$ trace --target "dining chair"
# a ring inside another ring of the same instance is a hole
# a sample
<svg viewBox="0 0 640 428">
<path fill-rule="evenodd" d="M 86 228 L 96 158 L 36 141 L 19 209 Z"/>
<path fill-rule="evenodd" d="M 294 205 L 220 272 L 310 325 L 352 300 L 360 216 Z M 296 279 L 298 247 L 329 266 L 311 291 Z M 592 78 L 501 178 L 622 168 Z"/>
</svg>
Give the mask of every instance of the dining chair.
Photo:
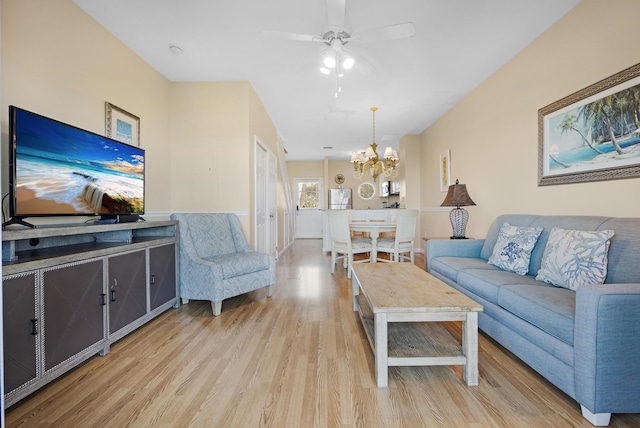
<svg viewBox="0 0 640 428">
<path fill-rule="evenodd" d="M 381 262 L 399 262 L 403 259 L 408 260 L 414 264 L 414 245 L 416 224 L 417 222 L 418 210 L 412 209 L 407 209 L 403 210 L 398 210 L 396 216 L 396 230 L 394 238 L 379 238 L 377 242 L 377 252 L 389 253 L 389 259 L 376 259 Z M 409 252 L 409 256 L 404 255 Z"/>
<path fill-rule="evenodd" d="M 363 215 L 360 211 L 354 210 L 350 210 L 349 222 L 352 223 L 367 223 L 366 216 L 367 215 Z M 369 236 L 370 235 L 366 232 L 359 232 L 351 231 L 351 236 L 353 237 L 357 237 L 368 238 Z"/>
<path fill-rule="evenodd" d="M 351 270 L 353 263 L 368 262 L 369 258 L 362 260 L 354 261 L 354 254 L 368 253 L 372 251 L 372 246 L 370 238 L 352 238 L 349 226 L 349 212 L 345 210 L 326 211 L 329 222 L 331 242 L 331 273 L 334 274 L 337 260 L 342 259 L 346 261 L 345 265 L 347 269 L 347 278 L 351 279 Z"/>
</svg>

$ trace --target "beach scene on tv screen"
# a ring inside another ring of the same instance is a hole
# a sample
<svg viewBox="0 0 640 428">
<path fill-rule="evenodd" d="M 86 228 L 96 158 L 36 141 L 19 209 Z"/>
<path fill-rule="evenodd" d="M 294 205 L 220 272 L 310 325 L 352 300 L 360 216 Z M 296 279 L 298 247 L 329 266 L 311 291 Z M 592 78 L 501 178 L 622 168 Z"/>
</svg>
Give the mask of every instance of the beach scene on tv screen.
<svg viewBox="0 0 640 428">
<path fill-rule="evenodd" d="M 18 111 L 19 116 L 16 121 L 16 216 L 58 214 L 63 215 L 144 213 L 144 152 L 139 148 L 116 142 L 106 138 L 41 117 Z"/>
</svg>

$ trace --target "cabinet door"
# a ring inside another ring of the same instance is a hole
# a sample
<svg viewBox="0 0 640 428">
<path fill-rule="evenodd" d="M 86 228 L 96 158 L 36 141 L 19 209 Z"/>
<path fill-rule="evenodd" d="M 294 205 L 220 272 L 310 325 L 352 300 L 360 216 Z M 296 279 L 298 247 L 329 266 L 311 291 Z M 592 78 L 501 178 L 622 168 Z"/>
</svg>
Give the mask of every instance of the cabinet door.
<svg viewBox="0 0 640 428">
<path fill-rule="evenodd" d="M 174 243 L 149 249 L 149 256 L 150 276 L 149 280 L 150 288 L 150 308 L 152 310 L 170 301 L 176 297 L 176 252 Z"/>
<path fill-rule="evenodd" d="M 103 261 L 100 259 L 87 262 L 83 262 L 65 265 L 47 270 L 43 270 L 44 310 L 44 344 L 45 370 L 49 370 L 74 355 L 104 339 L 104 326 Z"/>
<path fill-rule="evenodd" d="M 4 392 L 8 393 L 20 386 L 36 378 L 37 374 L 37 364 L 36 337 L 39 332 L 40 324 L 37 314 L 36 296 L 37 276 L 35 272 L 3 278 L 2 282 L 3 292 L 3 323 L 4 345 Z"/>
<path fill-rule="evenodd" d="M 147 313 L 146 286 L 146 255 L 144 250 L 108 257 L 108 289 L 109 311 L 109 332 L 113 333 L 124 327 L 143 316 Z"/>
</svg>

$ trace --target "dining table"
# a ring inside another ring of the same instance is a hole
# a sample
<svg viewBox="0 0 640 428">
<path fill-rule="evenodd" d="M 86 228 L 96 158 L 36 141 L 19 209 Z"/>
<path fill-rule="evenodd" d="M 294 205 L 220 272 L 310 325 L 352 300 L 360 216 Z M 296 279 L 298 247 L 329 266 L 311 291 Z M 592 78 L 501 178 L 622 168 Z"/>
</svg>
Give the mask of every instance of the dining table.
<svg viewBox="0 0 640 428">
<path fill-rule="evenodd" d="M 371 239 L 372 249 L 370 257 L 370 263 L 377 263 L 377 240 L 381 233 L 392 232 L 396 231 L 397 223 L 369 222 L 351 222 L 349 226 L 351 231 L 356 232 L 363 232 L 368 233 Z"/>
</svg>

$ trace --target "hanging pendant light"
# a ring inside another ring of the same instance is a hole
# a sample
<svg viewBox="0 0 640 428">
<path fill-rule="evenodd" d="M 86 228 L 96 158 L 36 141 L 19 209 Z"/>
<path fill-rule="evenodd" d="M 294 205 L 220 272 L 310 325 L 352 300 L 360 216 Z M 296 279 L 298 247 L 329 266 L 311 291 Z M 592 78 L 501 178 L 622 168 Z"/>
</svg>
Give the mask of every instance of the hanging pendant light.
<svg viewBox="0 0 640 428">
<path fill-rule="evenodd" d="M 371 107 L 373 120 L 372 131 L 373 140 L 369 147 L 364 151 L 353 151 L 350 162 L 354 164 L 354 177 L 357 179 L 363 179 L 367 174 L 373 178 L 375 183 L 378 177 L 383 173 L 385 178 L 396 178 L 398 173 L 399 159 L 397 151 L 390 147 L 386 147 L 384 154 L 384 162 L 380 160 L 377 150 L 377 144 L 375 138 L 375 114 L 378 109 L 377 107 Z"/>
</svg>

